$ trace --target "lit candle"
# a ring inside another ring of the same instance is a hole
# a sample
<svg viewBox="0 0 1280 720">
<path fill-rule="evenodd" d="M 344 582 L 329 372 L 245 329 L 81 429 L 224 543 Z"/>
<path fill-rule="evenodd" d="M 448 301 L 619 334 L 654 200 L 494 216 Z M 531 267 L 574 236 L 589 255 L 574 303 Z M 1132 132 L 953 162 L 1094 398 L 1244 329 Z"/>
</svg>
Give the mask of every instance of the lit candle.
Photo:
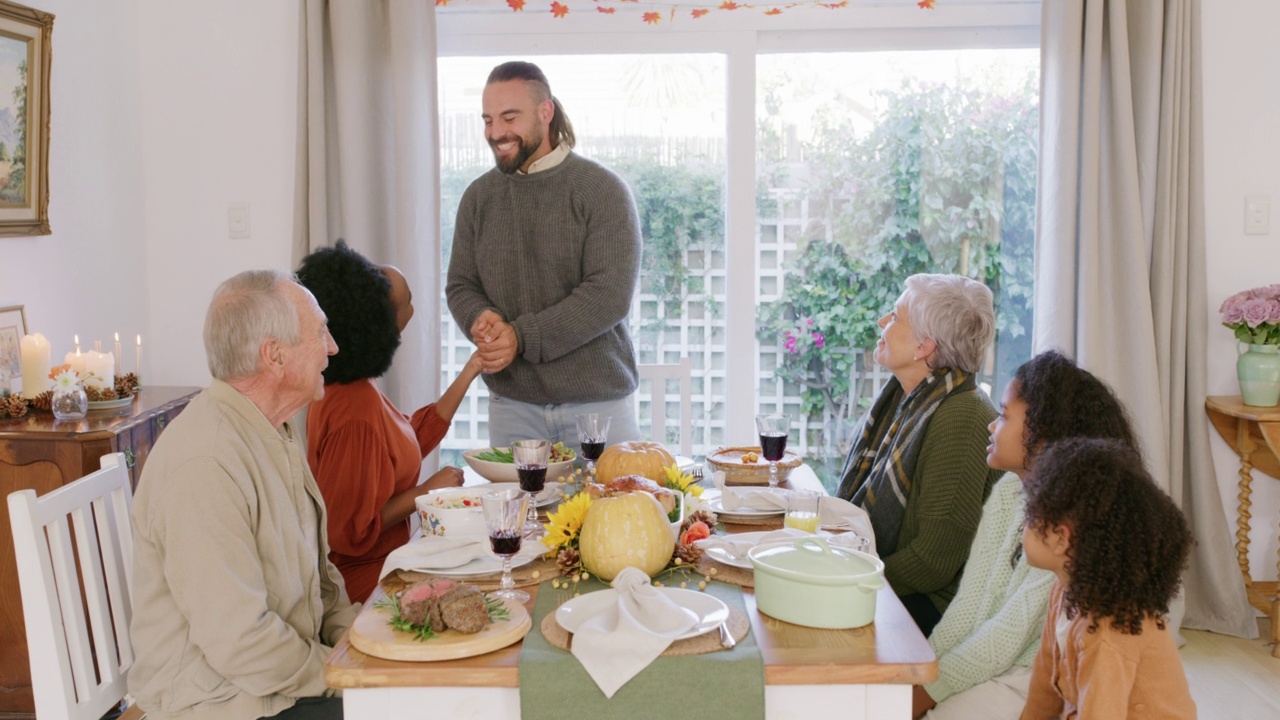
<svg viewBox="0 0 1280 720">
<path fill-rule="evenodd" d="M 20 342 L 22 376 L 23 380 L 23 389 L 22 396 L 29 399 L 36 397 L 48 389 L 50 384 L 48 376 L 51 368 L 51 347 L 49 341 L 40 332 L 32 335 L 25 335 Z"/>
<path fill-rule="evenodd" d="M 94 351 L 97 352 L 101 353 L 101 341 L 99 340 L 95 340 L 94 343 Z"/>
<path fill-rule="evenodd" d="M 88 352 L 85 356 L 85 373 L 81 376 L 85 384 L 103 388 L 114 388 L 114 358 L 112 353 L 103 353 L 95 350 Z"/>
<path fill-rule="evenodd" d="M 86 356 L 80 352 L 78 342 L 75 351 L 67 353 L 64 358 L 64 364 L 70 365 L 72 370 L 75 371 L 82 380 L 85 372 L 85 364 Z"/>
<path fill-rule="evenodd" d="M 141 347 L 141 339 L 140 334 L 137 337 L 137 343 L 135 363 L 135 373 L 140 384 L 141 371 L 140 369 Z"/>
<path fill-rule="evenodd" d="M 78 336 L 78 334 L 73 336 L 74 338 L 75 349 L 74 350 L 76 355 L 80 355 L 80 346 Z"/>
<path fill-rule="evenodd" d="M 121 346 L 118 331 L 114 335 L 114 353 L 113 353 L 115 360 L 114 373 L 117 377 L 121 375 Z"/>
</svg>

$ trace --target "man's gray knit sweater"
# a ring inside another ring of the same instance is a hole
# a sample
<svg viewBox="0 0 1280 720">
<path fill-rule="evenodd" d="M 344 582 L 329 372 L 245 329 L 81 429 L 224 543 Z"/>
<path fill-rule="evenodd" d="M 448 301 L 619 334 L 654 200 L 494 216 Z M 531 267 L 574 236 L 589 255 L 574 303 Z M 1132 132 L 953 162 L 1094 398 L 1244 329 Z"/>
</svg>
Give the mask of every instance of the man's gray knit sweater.
<svg viewBox="0 0 1280 720">
<path fill-rule="evenodd" d="M 478 315 L 491 308 L 516 329 L 520 347 L 514 362 L 501 372 L 482 375 L 491 393 L 535 405 L 611 400 L 633 393 L 638 384 L 635 355 L 626 320 L 638 279 L 642 244 L 634 201 L 625 183 L 611 171 L 571 152 L 561 164 L 533 174 L 505 174 L 495 168 L 474 181 L 464 193 L 458 211 L 446 291 L 451 313 L 466 337 Z"/>
</svg>

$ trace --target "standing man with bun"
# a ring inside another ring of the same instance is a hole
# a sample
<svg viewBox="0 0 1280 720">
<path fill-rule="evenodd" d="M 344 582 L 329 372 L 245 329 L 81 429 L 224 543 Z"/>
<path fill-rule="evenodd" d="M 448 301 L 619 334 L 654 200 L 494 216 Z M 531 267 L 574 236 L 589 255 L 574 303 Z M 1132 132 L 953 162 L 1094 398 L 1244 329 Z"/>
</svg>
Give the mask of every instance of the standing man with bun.
<svg viewBox="0 0 1280 720">
<path fill-rule="evenodd" d="M 489 436 L 492 446 L 504 446 L 524 437 L 574 442 L 575 414 L 600 413 L 613 416 L 609 442 L 639 439 L 634 396 L 638 382 L 635 352 L 626 323 L 639 275 L 641 240 L 637 210 L 627 185 L 616 173 L 573 152 L 574 132 L 544 73 L 533 63 L 514 61 L 498 65 L 489 76 L 482 96 L 485 136 L 495 154 L 496 166 L 469 185 L 459 205 L 447 284 L 447 300 L 457 325 L 477 344 L 490 394 Z"/>
</svg>

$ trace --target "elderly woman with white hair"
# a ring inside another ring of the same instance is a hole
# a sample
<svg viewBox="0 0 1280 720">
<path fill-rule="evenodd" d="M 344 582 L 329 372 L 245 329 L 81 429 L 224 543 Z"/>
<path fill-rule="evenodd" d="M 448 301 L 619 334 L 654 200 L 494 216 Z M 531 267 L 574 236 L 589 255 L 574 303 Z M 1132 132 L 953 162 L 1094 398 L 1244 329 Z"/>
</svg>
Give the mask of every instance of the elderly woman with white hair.
<svg viewBox="0 0 1280 720">
<path fill-rule="evenodd" d="M 909 277 L 893 309 L 878 321 L 883 333 L 875 348 L 875 361 L 893 374 L 854 433 L 853 446 L 843 469 L 838 495 L 867 510 L 875 533 L 876 547 L 886 566 L 886 577 L 923 633 L 928 636 L 957 591 L 986 495 L 1001 473 L 987 466 L 988 425 L 997 414 L 988 398 L 974 380 L 994 335 L 995 324 L 991 290 L 972 279 L 954 275 L 919 274 Z"/>
</svg>

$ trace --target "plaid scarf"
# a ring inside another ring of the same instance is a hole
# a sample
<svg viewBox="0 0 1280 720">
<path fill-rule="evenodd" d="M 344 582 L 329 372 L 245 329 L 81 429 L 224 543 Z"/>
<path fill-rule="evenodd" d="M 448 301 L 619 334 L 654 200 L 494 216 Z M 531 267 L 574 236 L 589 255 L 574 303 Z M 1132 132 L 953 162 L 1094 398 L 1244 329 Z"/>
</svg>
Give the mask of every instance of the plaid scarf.
<svg viewBox="0 0 1280 720">
<path fill-rule="evenodd" d="M 976 390 L 975 376 L 957 370 L 941 368 L 929 375 L 906 397 L 896 377 L 887 383 L 860 425 L 843 471 L 838 496 L 866 509 L 875 531 L 877 550 L 882 557 L 895 553 L 917 461 L 924 443 L 930 417 L 950 394 Z"/>
</svg>

